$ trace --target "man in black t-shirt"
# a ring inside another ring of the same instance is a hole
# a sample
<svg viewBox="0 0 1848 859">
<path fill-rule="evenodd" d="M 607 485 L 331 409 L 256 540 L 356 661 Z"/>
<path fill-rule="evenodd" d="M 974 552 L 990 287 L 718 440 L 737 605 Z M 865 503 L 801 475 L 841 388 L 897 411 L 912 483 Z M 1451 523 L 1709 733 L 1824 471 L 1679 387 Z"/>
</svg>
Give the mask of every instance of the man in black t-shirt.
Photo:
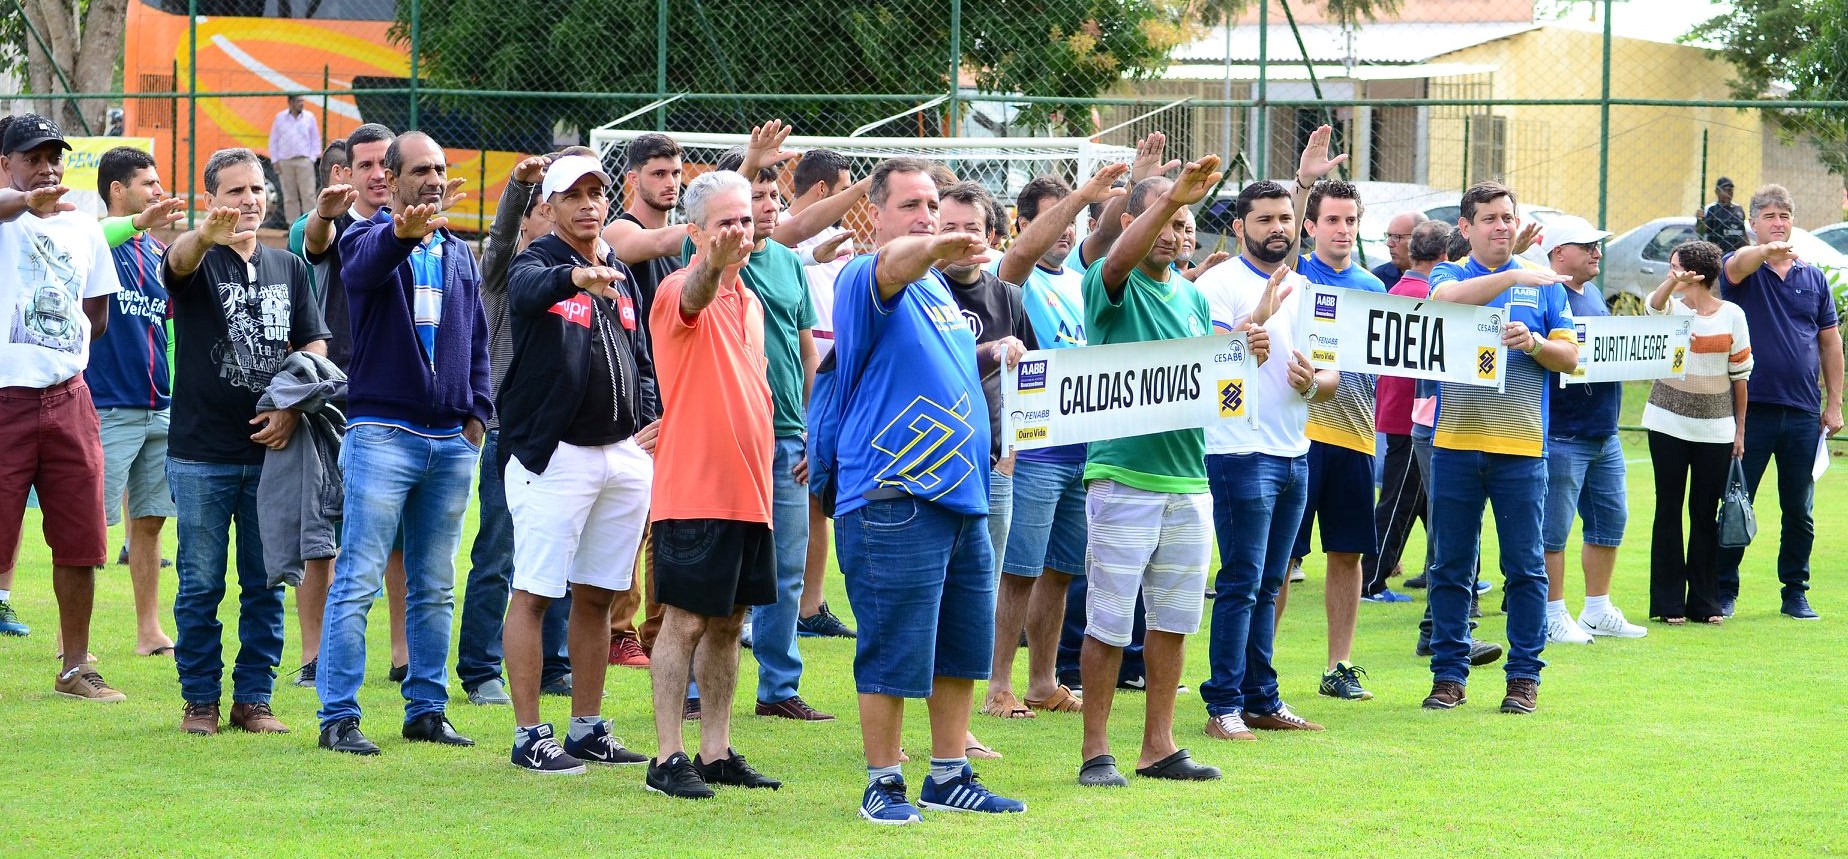
<svg viewBox="0 0 1848 859">
<path fill-rule="evenodd" d="M 1716 202 L 1704 210 L 1698 210 L 1695 214 L 1695 227 L 1697 236 L 1716 245 L 1721 249 L 1722 255 L 1734 252 L 1748 244 L 1744 209 L 1733 203 L 1734 183 L 1730 178 L 1720 176 L 1715 185 Z"/>
<path fill-rule="evenodd" d="M 284 733 L 288 730 L 271 712 L 269 703 L 283 646 L 283 591 L 268 587 L 258 524 L 257 489 L 266 450 L 286 447 L 300 415 L 292 410 L 257 412 L 257 401 L 292 349 L 325 354 L 328 336 L 302 260 L 285 251 L 259 244 L 255 231 L 264 218 L 267 201 L 261 162 L 248 148 L 214 152 L 203 170 L 209 213 L 200 227 L 181 236 L 165 255 L 161 276 L 170 295 L 177 349 L 167 472 L 178 513 L 178 589 L 174 603 L 177 639 L 175 655 L 185 707 L 182 730 L 203 736 L 217 733 L 222 685 L 222 630 L 216 612 L 225 595 L 230 526 L 236 525 L 240 611 L 230 724 L 252 733 Z"/>
</svg>

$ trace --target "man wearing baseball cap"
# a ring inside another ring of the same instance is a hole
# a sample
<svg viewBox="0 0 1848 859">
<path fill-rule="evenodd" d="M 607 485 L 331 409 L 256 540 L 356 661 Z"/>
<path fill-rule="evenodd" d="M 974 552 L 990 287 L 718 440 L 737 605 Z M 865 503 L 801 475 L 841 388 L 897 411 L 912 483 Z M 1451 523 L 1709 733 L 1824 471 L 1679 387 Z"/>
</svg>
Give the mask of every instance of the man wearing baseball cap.
<svg viewBox="0 0 1848 859">
<path fill-rule="evenodd" d="M 84 376 L 91 341 L 107 327 L 109 297 L 120 289 L 106 238 L 94 219 L 63 199 L 63 151 L 70 149 L 56 123 L 28 113 L 14 118 L 0 138 L 0 163 L 9 181 L 0 191 L 0 268 L 11 275 L 0 279 L 0 306 L 8 309 L 0 331 L 0 563 L 10 569 L 17 557 L 28 491 L 37 487 L 53 563 L 53 588 L 59 607 L 63 663 L 54 687 L 59 695 L 104 703 L 126 700 L 86 663 L 95 568 L 107 562 L 102 480 L 104 464 L 97 417 Z M 10 615 L 9 593 L 0 590 L 0 610 Z"/>
<path fill-rule="evenodd" d="M 1646 628 L 1628 622 L 1610 599 L 1612 574 L 1627 520 L 1625 456 L 1617 433 L 1623 386 L 1617 381 L 1566 386 L 1554 391 L 1549 403 L 1550 434 L 1545 452 L 1548 476 L 1542 531 L 1544 560 L 1548 579 L 1547 642 L 1589 644 L 1598 636 L 1637 638 L 1646 635 Z M 1610 315 L 1595 280 L 1600 270 L 1601 242 L 1611 235 L 1579 217 L 1569 216 L 1547 223 L 1540 247 L 1551 269 L 1569 278 L 1564 284 L 1568 305 L 1574 320 Z M 1582 562 L 1586 593 L 1584 609 L 1575 623 L 1564 598 L 1564 552 L 1575 513 L 1583 520 Z"/>
<path fill-rule="evenodd" d="M 616 765 L 644 763 L 646 758 L 623 747 L 600 714 L 607 663 L 610 605 L 615 594 L 629 589 L 649 509 L 654 467 L 640 440 L 654 431 L 654 373 L 647 334 L 638 314 L 641 301 L 623 263 L 599 236 L 609 205 L 610 177 L 591 156 L 570 155 L 557 159 L 546 171 L 539 204 L 554 224 L 550 234 L 535 239 L 514 261 L 507 288 L 513 352 L 500 392 L 502 463 L 486 463 L 485 468 L 504 468 L 506 498 L 514 529 L 512 596 L 503 632 L 503 648 L 516 718 L 512 764 L 540 774 L 582 773 L 585 763 Z M 573 674 L 571 720 L 562 749 L 539 715 L 543 619 L 552 601 L 564 597 L 569 586 L 572 601 L 567 635 Z"/>
<path fill-rule="evenodd" d="M 1745 213 L 1741 207 L 1733 203 L 1734 183 L 1730 178 L 1722 176 L 1715 183 L 1716 202 L 1704 210 L 1697 210 L 1695 214 L 1695 228 L 1698 236 L 1717 245 L 1723 254 L 1729 254 L 1748 244 Z"/>
</svg>

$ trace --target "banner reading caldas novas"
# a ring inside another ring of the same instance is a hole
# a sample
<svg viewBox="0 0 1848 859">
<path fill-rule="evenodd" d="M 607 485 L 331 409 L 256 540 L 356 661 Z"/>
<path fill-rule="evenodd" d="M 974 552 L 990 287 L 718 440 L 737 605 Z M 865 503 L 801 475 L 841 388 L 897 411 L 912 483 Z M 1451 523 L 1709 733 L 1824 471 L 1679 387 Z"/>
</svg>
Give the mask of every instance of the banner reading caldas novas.
<svg viewBox="0 0 1848 859">
<path fill-rule="evenodd" d="M 1027 352 L 1004 381 L 1003 447 L 1017 450 L 1094 441 L 1180 429 L 1203 427 L 1224 421 L 1249 420 L 1250 408 L 1246 382 L 1256 367 L 1243 334 L 1223 334 L 1184 339 Z"/>
<path fill-rule="evenodd" d="M 1685 376 L 1685 361 L 1691 340 L 1691 318 L 1684 316 L 1606 316 L 1577 319 L 1576 326 L 1579 354 L 1578 366 L 1571 375 L 1561 374 L 1560 384 L 1658 379 Z"/>
<path fill-rule="evenodd" d="M 1499 309 L 1312 284 L 1301 300 L 1302 318 L 1297 330 L 1301 350 L 1315 367 L 1367 374 L 1432 379 L 1447 382 L 1501 388 L 1506 357 L 1501 342 L 1503 315 Z"/>
</svg>

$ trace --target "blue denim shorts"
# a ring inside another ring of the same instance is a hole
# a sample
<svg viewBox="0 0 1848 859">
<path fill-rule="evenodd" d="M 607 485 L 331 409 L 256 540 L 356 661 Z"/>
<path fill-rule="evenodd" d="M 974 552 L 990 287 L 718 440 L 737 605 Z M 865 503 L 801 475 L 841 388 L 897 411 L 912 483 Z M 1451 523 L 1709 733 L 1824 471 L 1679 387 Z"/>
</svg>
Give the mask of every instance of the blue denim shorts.
<svg viewBox="0 0 1848 859">
<path fill-rule="evenodd" d="M 1308 455 L 1308 498 L 1292 557 L 1305 557 L 1308 553 L 1312 529 L 1319 524 L 1321 531 L 1321 550 L 1326 553 L 1377 554 L 1378 547 L 1374 516 L 1374 456 L 1331 444 L 1312 441 Z"/>
<path fill-rule="evenodd" d="M 1069 463 L 1022 460 L 1017 462 L 1013 478 L 1013 522 L 1010 528 L 1001 569 L 1006 574 L 1029 578 L 1038 577 L 1047 568 L 1071 576 L 1083 576 L 1087 535 L 1085 507 L 1084 462 Z"/>
<path fill-rule="evenodd" d="M 838 518 L 836 528 L 837 553 L 854 617 L 859 626 L 854 667 L 857 693 L 916 698 L 930 696 L 934 676 L 987 680 L 992 660 L 995 589 L 995 566 L 984 516 L 959 513 L 932 502 L 907 497 L 874 501 Z"/>
<path fill-rule="evenodd" d="M 1543 549 L 1548 552 L 1562 552 L 1567 544 L 1575 513 L 1583 520 L 1583 541 L 1590 545 L 1616 547 L 1621 544 L 1627 524 L 1626 469 L 1620 438 L 1614 434 L 1606 438 L 1549 437 L 1546 447 L 1546 457 L 1549 478 L 1542 533 Z"/>
</svg>

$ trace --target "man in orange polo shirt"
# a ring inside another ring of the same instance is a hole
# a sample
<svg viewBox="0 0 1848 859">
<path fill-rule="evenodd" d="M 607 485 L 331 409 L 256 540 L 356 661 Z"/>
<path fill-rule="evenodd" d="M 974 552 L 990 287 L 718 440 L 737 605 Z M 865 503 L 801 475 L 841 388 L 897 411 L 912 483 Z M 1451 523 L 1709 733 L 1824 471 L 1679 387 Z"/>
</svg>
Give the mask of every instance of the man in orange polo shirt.
<svg viewBox="0 0 1848 859">
<path fill-rule="evenodd" d="M 729 720 L 738 664 L 739 633 L 749 607 L 776 603 L 776 567 L 771 525 L 774 434 L 762 305 L 738 275 L 751 251 L 753 226 L 749 182 L 737 172 L 713 171 L 690 183 L 683 197 L 696 254 L 690 265 L 660 282 L 650 314 L 663 414 L 656 443 L 652 519 L 657 594 L 665 614 L 651 659 L 658 749 L 645 780 L 649 790 L 681 798 L 711 798 L 711 784 L 779 788 L 781 783 L 756 771 L 729 744 Z M 685 755 L 680 722 L 690 671 L 705 695 L 699 753 L 691 760 Z"/>
</svg>

